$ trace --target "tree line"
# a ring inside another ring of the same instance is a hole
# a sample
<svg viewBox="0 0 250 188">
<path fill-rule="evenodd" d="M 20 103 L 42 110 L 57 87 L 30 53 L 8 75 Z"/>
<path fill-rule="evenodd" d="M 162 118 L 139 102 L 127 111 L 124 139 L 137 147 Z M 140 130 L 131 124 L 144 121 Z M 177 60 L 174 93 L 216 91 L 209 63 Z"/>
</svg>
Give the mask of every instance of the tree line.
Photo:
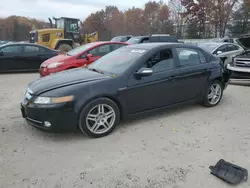
<svg viewBox="0 0 250 188">
<path fill-rule="evenodd" d="M 143 8 L 133 7 L 124 11 L 119 10 L 116 6 L 106 6 L 105 9 L 98 11 L 89 15 L 86 19 L 82 21 L 82 33 L 88 33 L 99 31 L 99 40 L 110 40 L 112 37 L 120 35 L 147 35 L 153 33 L 174 35 L 181 39 L 184 38 L 192 39 L 213 38 L 228 36 L 237 36 L 241 34 L 247 34 L 250 30 L 250 0 L 170 0 L 167 4 L 162 1 L 150 1 L 143 6 Z M 0 18 L 0 40 L 4 40 L 21 41 L 29 39 L 29 31 L 36 29 L 49 28 L 50 26 L 49 22 L 21 16 L 12 16 L 5 18 Z"/>
</svg>

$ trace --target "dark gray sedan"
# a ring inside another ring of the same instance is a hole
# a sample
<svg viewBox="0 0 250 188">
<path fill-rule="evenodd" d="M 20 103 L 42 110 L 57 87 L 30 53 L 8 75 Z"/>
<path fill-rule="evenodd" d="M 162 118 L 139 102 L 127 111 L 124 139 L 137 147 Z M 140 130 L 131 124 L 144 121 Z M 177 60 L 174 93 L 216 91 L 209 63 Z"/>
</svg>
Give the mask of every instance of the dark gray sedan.
<svg viewBox="0 0 250 188">
<path fill-rule="evenodd" d="M 148 43 L 146 44 L 130 45 L 118 49 L 104 56 L 85 68 L 79 68 L 61 72 L 36 80 L 29 85 L 21 105 L 21 111 L 24 118 L 32 125 L 42 130 L 54 132 L 55 131 L 71 131 L 78 128 L 87 135 L 93 137 L 101 137 L 107 135 L 112 132 L 121 119 L 132 115 L 165 107 L 187 103 L 194 103 L 198 102 L 208 107 L 216 106 L 220 101 L 229 79 L 229 76 L 221 63 L 220 59 L 197 47 L 183 44 L 171 43 Z"/>
</svg>

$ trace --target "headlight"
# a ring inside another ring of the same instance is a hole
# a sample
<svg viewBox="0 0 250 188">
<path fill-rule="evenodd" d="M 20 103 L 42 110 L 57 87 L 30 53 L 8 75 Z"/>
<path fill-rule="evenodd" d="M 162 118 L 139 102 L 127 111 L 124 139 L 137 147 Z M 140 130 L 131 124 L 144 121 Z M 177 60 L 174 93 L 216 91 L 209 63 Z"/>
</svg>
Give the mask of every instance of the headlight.
<svg viewBox="0 0 250 188">
<path fill-rule="evenodd" d="M 56 68 L 62 64 L 64 63 L 62 62 L 57 62 L 50 64 L 46 67 L 49 68 Z"/>
<path fill-rule="evenodd" d="M 56 104 L 60 103 L 73 101 L 73 96 L 66 96 L 62 97 L 37 97 L 34 102 L 34 104 Z"/>
</svg>

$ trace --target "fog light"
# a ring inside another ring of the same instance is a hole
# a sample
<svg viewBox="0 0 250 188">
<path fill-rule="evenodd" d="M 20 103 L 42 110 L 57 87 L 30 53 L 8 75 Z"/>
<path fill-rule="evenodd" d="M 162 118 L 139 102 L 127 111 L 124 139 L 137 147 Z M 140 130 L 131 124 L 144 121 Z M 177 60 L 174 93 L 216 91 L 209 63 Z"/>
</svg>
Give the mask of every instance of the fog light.
<svg viewBox="0 0 250 188">
<path fill-rule="evenodd" d="M 46 127 L 50 127 L 51 125 L 51 123 L 47 121 L 45 121 L 44 124 Z"/>
</svg>

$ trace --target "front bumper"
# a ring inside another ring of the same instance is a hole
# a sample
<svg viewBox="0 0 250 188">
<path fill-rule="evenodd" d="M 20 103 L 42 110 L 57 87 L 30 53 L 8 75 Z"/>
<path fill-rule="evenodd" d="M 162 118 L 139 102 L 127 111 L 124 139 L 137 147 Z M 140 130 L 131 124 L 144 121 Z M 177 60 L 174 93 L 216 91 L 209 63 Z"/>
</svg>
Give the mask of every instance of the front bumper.
<svg viewBox="0 0 250 188">
<path fill-rule="evenodd" d="M 250 79 L 250 68 L 236 67 L 232 66 L 229 64 L 228 63 L 227 68 L 230 72 L 231 70 L 231 78 L 238 79 Z"/>
<path fill-rule="evenodd" d="M 28 123 L 33 126 L 41 130 L 43 130 L 49 132 L 68 132 L 75 131 L 77 128 L 77 116 L 74 112 L 73 109 L 72 104 L 47 105 L 38 105 L 28 104 L 21 103 L 21 111 L 23 118 L 25 118 Z M 45 122 L 49 122 L 52 126 L 45 126 Z"/>
</svg>

